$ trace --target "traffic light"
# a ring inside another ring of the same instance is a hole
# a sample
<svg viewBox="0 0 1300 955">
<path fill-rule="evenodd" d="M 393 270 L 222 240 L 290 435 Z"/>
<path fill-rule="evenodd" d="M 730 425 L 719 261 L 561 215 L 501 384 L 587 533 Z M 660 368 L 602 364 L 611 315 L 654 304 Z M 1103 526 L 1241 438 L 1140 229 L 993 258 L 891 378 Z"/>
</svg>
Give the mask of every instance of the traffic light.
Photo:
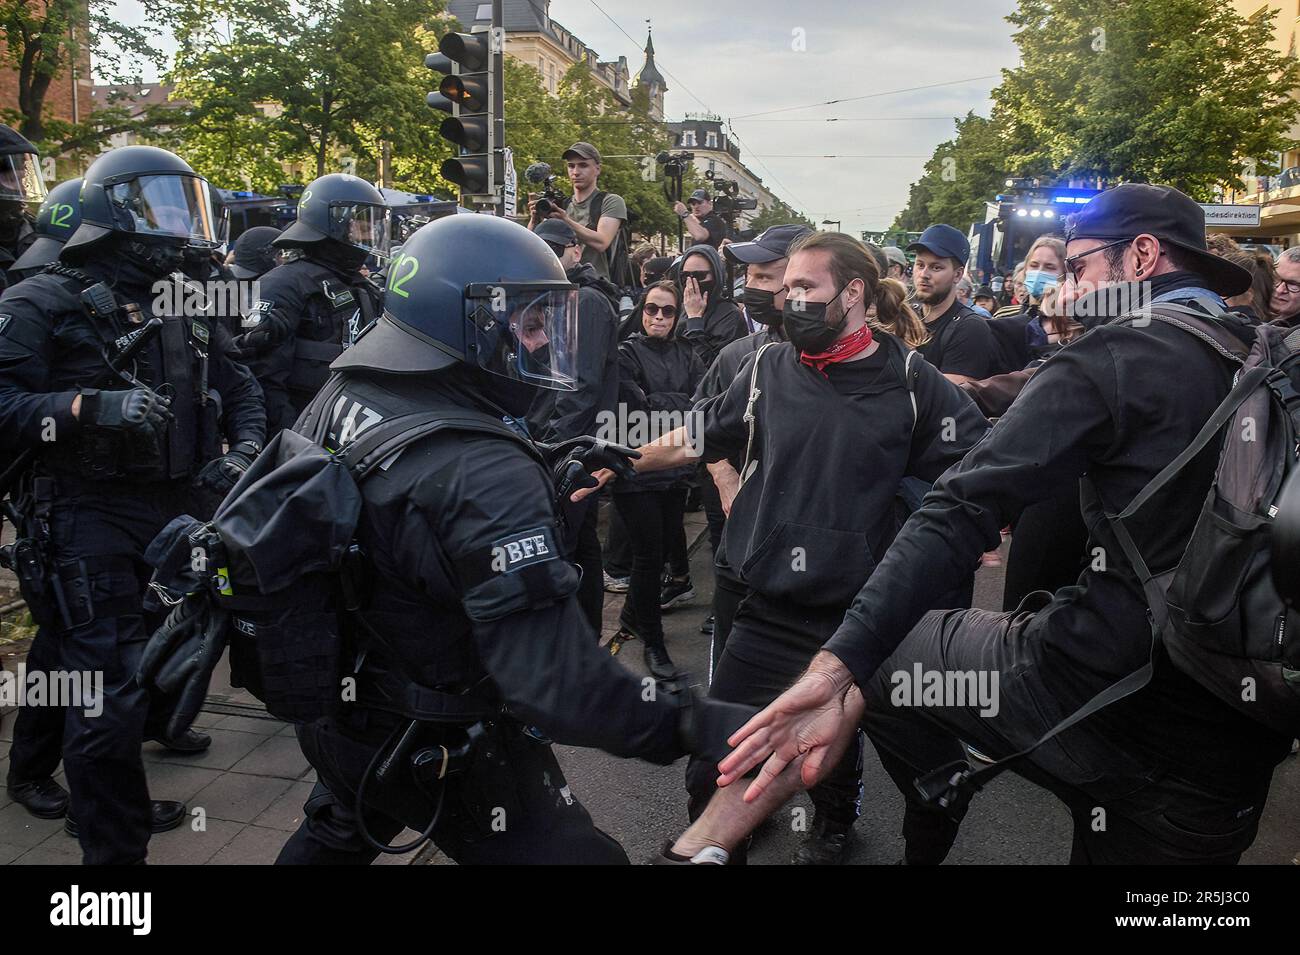
<svg viewBox="0 0 1300 955">
<path fill-rule="evenodd" d="M 456 155 L 443 162 L 440 170 L 443 177 L 460 187 L 462 202 L 499 205 L 504 177 L 501 150 L 504 145 L 501 3 L 497 0 L 492 4 L 493 20 L 477 23 L 469 33 L 449 33 L 441 38 L 438 53 L 426 55 L 425 66 L 443 75 L 437 91 L 430 92 L 426 99 L 429 106 L 451 114 L 440 123 L 439 134 L 456 146 Z"/>
</svg>

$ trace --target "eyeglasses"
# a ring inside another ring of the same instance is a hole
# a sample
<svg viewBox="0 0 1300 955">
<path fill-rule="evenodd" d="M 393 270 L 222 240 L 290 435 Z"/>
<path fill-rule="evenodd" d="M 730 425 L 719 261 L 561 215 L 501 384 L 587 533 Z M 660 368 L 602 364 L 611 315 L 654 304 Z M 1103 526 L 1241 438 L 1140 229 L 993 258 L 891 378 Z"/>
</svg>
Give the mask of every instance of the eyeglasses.
<svg viewBox="0 0 1300 955">
<path fill-rule="evenodd" d="M 1300 283 L 1290 281 L 1278 278 L 1274 286 L 1275 290 L 1280 289 L 1284 287 L 1289 293 L 1296 294 L 1300 293 Z"/>
<path fill-rule="evenodd" d="M 1080 259 L 1125 244 L 1131 243 L 1134 239 L 1124 238 L 1092 249 L 1074 256 L 1070 256 L 1065 259 L 1065 267 L 1067 272 L 1077 283 L 1080 279 L 1079 273 L 1075 266 Z"/>
<path fill-rule="evenodd" d="M 643 313 L 652 318 L 656 317 L 662 313 L 664 318 L 671 320 L 676 317 L 678 310 L 675 305 L 665 305 L 661 306 L 652 303 L 648 303 L 643 306 Z"/>
</svg>

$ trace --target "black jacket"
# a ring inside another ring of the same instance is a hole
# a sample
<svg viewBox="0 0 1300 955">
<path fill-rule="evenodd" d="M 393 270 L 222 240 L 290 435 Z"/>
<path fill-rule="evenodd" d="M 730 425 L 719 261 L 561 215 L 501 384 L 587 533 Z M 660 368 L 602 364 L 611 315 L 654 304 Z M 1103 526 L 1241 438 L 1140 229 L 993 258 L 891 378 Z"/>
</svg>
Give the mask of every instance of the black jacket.
<svg viewBox="0 0 1300 955">
<path fill-rule="evenodd" d="M 660 339 L 636 333 L 619 346 L 619 383 L 620 411 L 625 412 L 627 428 L 622 437 L 635 448 L 688 423 L 687 417 L 693 405 L 692 396 L 705 372 L 694 350 L 687 342 L 671 337 Z M 682 483 L 694 472 L 694 466 L 637 475 L 614 485 L 615 493 L 660 490 Z"/>
<path fill-rule="evenodd" d="M 0 292 L 27 277 L 28 272 L 20 273 L 12 271 L 10 267 L 35 241 L 38 237 L 34 229 L 32 220 L 24 214 L 14 228 L 12 237 L 6 240 L 0 240 Z"/>
<path fill-rule="evenodd" d="M 1140 490 L 1188 445 L 1229 390 L 1234 367 L 1192 336 L 1158 321 L 1141 326 L 1097 325 L 1047 359 L 984 440 L 938 482 L 855 598 L 841 627 L 827 644 L 864 686 L 929 606 L 930 597 L 959 585 L 982 553 L 999 545 L 1000 531 L 1030 505 L 1046 499 L 1087 473 L 1110 512 L 1122 511 Z M 1146 597 L 1096 506 L 1085 507 L 1090 566 L 1025 627 L 1022 636 L 1044 662 L 1039 675 L 1051 715 L 1068 714 L 1105 687 L 1146 663 L 1151 641 Z M 1117 752 L 1129 750 L 1192 779 L 1209 781 L 1278 759 L 1288 745 L 1211 695 L 1161 657 L 1149 687 L 1091 717 L 1114 737 Z M 1181 558 L 1218 463 L 1218 446 L 1213 443 L 1127 522 L 1135 543 L 1156 575 L 1174 567 Z M 1154 294 L 1202 283 L 1191 273 L 1171 273 L 1152 281 Z M 1244 339 L 1253 336 L 1244 320 L 1231 328 Z"/>
<path fill-rule="evenodd" d="M 131 331 L 118 316 L 111 323 L 93 324 L 80 305 L 79 293 L 88 284 L 44 271 L 19 283 L 0 296 L 0 448 L 17 451 L 31 446 L 39 451 L 39 460 L 54 476 L 88 477 L 81 440 L 88 430 L 70 411 L 79 386 L 116 390 L 131 388 L 125 381 L 99 382 L 106 370 L 105 343 Z M 137 363 L 136 376 L 152 387 L 170 386 L 172 420 L 168 425 L 160 462 L 152 468 L 123 444 L 114 443 L 95 465 L 108 477 L 108 471 L 126 467 L 138 481 L 157 481 L 188 477 L 214 456 L 214 445 L 204 448 L 198 392 L 202 372 L 197 352 L 208 351 L 207 377 L 212 413 L 219 409 L 221 434 L 232 444 L 244 440 L 265 443 L 266 427 L 261 390 L 246 368 L 231 361 L 220 344 L 222 337 L 200 320 L 165 314 L 162 330 L 145 349 Z M 109 282 L 119 303 L 135 303 L 146 318 L 155 315 L 156 290 L 148 281 L 123 278 L 128 270 L 122 263 L 97 257 L 79 267 L 91 278 Z M 47 440 L 51 424 L 57 440 Z M 199 335 L 207 335 L 211 342 L 200 342 Z"/>
<path fill-rule="evenodd" d="M 527 416 L 529 429 L 536 440 L 551 443 L 585 435 L 596 435 L 602 423 L 610 420 L 616 411 L 619 385 L 617 315 L 609 297 L 615 286 L 600 276 L 590 264 L 582 263 L 568 273 L 569 280 L 579 286 L 577 390 L 571 391 L 541 390 Z"/>
<path fill-rule="evenodd" d="M 705 374 L 695 392 L 693 399 L 696 403 L 725 393 L 749 357 L 768 342 L 781 342 L 786 340 L 781 329 L 769 326 L 725 346 Z M 739 470 L 740 464 L 739 460 L 731 460 L 731 464 Z"/>
<path fill-rule="evenodd" d="M 715 286 L 707 301 L 702 320 L 679 319 L 675 334 L 690 341 L 704 368 L 709 368 L 725 346 L 749 335 L 748 328 L 738 306 L 728 297 L 726 271 L 720 254 L 712 245 L 702 244 L 689 247 L 683 255 L 677 267 L 688 257 L 697 253 L 708 259 L 714 278 Z"/>
<path fill-rule="evenodd" d="M 664 693 L 645 702 L 640 679 L 601 650 L 577 603 L 578 572 L 560 553 L 552 499 L 554 490 L 545 468 L 518 443 L 505 437 L 462 431 L 442 431 L 410 446 L 364 481 L 357 539 L 373 566 L 365 619 L 385 640 L 368 651 L 357 699 L 367 699 L 371 685 L 393 671 L 424 686 L 503 701 L 520 721 L 536 726 L 559 743 L 598 747 L 620 756 L 635 756 L 666 763 L 679 756 L 676 707 Z M 442 407 L 497 412 L 476 402 L 473 388 L 454 372 L 432 375 L 349 374 L 344 388 L 348 401 L 332 402 L 336 415 L 366 422 L 354 435 L 394 415 Z"/>
<path fill-rule="evenodd" d="M 249 349 L 244 336 L 236 340 L 240 357 L 249 365 L 265 392 L 269 435 L 291 426 L 305 406 L 329 377 L 328 365 L 382 312 L 382 293 L 356 271 L 347 272 L 313 258 L 303 257 L 276 267 L 257 279 L 260 296 L 241 322 L 245 333 L 264 324 L 277 328 L 275 344 L 263 348 Z"/>
</svg>

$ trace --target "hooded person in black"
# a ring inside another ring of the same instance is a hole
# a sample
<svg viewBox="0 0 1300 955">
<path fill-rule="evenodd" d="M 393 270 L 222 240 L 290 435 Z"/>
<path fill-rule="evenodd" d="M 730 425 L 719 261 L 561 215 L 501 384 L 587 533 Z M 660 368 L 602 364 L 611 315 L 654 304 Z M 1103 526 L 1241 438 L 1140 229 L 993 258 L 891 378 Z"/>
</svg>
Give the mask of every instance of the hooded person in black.
<svg viewBox="0 0 1300 955">
<path fill-rule="evenodd" d="M 677 278 L 681 293 L 682 319 L 678 324 L 677 336 L 690 341 L 704 368 L 709 368 L 725 346 L 748 335 L 748 330 L 738 306 L 730 299 L 725 269 L 720 253 L 711 245 L 699 244 L 687 249 L 677 267 Z"/>
<path fill-rule="evenodd" d="M 566 279 L 578 286 L 578 340 L 581 344 L 574 391 L 539 390 L 527 414 L 528 429 L 536 440 L 553 444 L 585 435 L 599 436 L 617 410 L 619 383 L 618 318 L 611 301 L 618 290 L 589 264 L 581 261 L 582 249 L 571 227 L 561 220 L 550 219 L 541 223 L 534 232 L 545 240 L 565 268 Z M 566 554 L 583 570 L 578 595 L 584 613 L 596 634 L 601 633 L 603 609 L 603 558 L 597 530 L 597 502 L 587 501 L 566 506 L 563 516 L 567 529 Z"/>
<path fill-rule="evenodd" d="M 628 428 L 622 443 L 636 447 L 683 426 L 692 406 L 692 396 L 705 372 L 692 346 L 673 334 L 680 321 L 678 288 L 671 282 L 661 282 L 647 290 L 642 310 L 643 332 L 630 336 L 619 348 L 619 393 Z M 682 530 L 686 485 L 694 470 L 693 464 L 620 482 L 614 490 L 614 502 L 627 528 L 633 552 L 630 587 L 611 652 L 631 634 L 644 640 L 646 664 L 655 676 L 668 679 L 677 673 L 665 647 L 662 624 L 660 576 L 666 555 Z"/>
</svg>

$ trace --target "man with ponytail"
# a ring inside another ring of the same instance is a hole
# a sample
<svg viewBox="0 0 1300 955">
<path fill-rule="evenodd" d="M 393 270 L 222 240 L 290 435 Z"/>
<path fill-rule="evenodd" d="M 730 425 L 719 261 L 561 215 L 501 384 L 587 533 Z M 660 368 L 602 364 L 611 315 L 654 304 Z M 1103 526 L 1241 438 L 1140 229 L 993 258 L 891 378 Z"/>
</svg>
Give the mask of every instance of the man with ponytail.
<svg viewBox="0 0 1300 955">
<path fill-rule="evenodd" d="M 737 572 L 747 590 L 712 678 L 709 697 L 761 706 L 771 702 L 801 672 L 839 624 L 853 596 L 870 575 L 894 535 L 894 495 L 904 475 L 932 482 L 983 436 L 988 423 L 962 391 L 910 349 L 925 340 L 925 328 L 893 289 L 882 294 L 879 266 L 861 241 L 846 234 L 815 232 L 791 243 L 783 283 L 782 325 L 788 341 L 772 344 L 748 357 L 724 392 L 695 406 L 703 418 L 701 451 L 706 462 L 732 458 L 742 462 L 741 481 L 725 528 L 719 560 Z M 794 860 L 805 865 L 842 862 L 858 812 L 862 750 L 859 736 L 811 795 L 817 812 L 812 828 Z M 686 459 L 688 440 L 680 431 L 640 448 L 637 473 L 679 466 Z M 686 771 L 693 817 L 715 794 L 716 768 L 697 760 Z M 740 786 L 720 797 L 739 800 Z"/>
</svg>

